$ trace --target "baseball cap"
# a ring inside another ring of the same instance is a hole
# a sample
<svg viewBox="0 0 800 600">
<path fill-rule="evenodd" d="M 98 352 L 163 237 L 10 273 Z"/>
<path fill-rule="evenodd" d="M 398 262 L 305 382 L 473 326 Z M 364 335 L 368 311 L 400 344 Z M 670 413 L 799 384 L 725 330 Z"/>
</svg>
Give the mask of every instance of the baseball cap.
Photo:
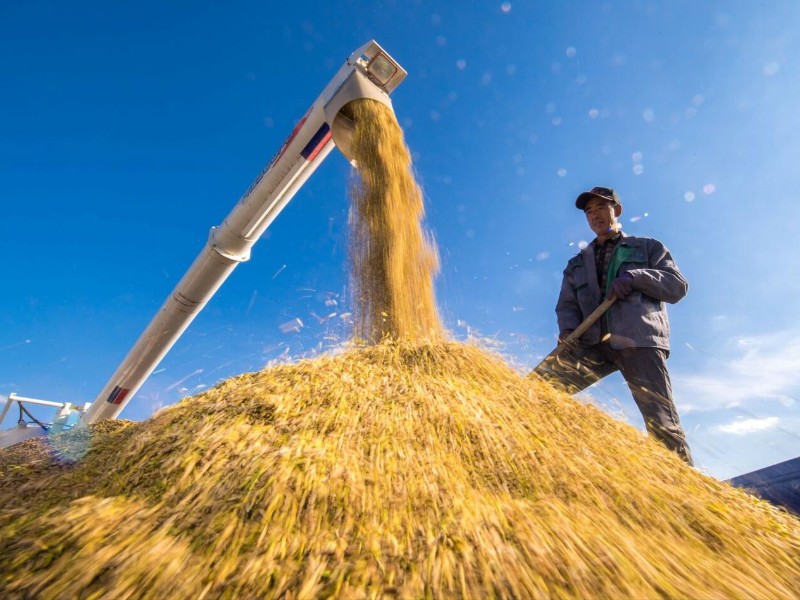
<svg viewBox="0 0 800 600">
<path fill-rule="evenodd" d="M 591 198 L 595 197 L 607 200 L 616 205 L 620 205 L 621 204 L 617 195 L 613 189 L 605 187 L 594 187 L 590 191 L 582 193 L 577 197 L 575 204 L 578 209 L 585 210 L 585 206 Z"/>
</svg>

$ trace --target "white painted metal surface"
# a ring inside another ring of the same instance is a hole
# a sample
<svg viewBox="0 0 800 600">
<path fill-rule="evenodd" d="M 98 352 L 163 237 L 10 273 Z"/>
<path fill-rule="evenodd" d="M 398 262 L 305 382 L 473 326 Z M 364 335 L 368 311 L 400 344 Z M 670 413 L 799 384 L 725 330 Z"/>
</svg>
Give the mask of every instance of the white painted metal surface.
<svg viewBox="0 0 800 600">
<path fill-rule="evenodd" d="M 81 425 L 111 418 L 116 418 L 192 321 L 238 264 L 249 259 L 251 248 L 280 212 L 336 144 L 345 155 L 349 156 L 348 141 L 352 122 L 341 112 L 347 103 L 358 98 L 371 98 L 391 106 L 388 94 L 406 77 L 406 73 L 376 42 L 372 41 L 353 52 L 301 120 L 276 154 L 219 227 L 212 228 L 207 244 L 168 298 L 82 418 Z"/>
<path fill-rule="evenodd" d="M 38 437 L 53 433 L 57 433 L 67 430 L 77 423 L 79 416 L 90 406 L 88 402 L 82 407 L 67 403 L 57 402 L 20 396 L 15 393 L 10 393 L 0 414 L 1 423 L 9 413 L 11 408 L 16 404 L 20 407 L 20 419 L 18 426 L 0 432 L 0 448 L 7 447 L 33 437 Z M 52 419 L 45 422 L 39 421 L 33 423 L 24 421 L 23 407 L 27 406 L 44 406 L 57 409 Z"/>
</svg>

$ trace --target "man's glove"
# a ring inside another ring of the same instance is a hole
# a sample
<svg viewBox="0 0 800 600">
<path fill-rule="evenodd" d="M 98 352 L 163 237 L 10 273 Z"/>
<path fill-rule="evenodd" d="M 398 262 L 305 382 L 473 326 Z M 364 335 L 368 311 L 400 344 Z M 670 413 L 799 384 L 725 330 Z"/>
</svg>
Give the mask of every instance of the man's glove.
<svg viewBox="0 0 800 600">
<path fill-rule="evenodd" d="M 573 331 L 572 329 L 568 329 L 559 333 L 558 340 L 559 343 L 564 343 L 566 339 Z"/>
<path fill-rule="evenodd" d="M 610 291 L 610 295 L 614 296 L 618 299 L 623 299 L 631 293 L 633 289 L 633 277 L 630 273 L 626 272 L 611 281 Z"/>
</svg>

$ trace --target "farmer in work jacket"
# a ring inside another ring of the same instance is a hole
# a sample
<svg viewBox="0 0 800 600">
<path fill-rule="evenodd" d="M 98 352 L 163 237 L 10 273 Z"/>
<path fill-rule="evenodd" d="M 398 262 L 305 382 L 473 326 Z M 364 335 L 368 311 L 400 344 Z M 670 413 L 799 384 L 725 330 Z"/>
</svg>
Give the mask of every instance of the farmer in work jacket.
<svg viewBox="0 0 800 600">
<path fill-rule="evenodd" d="M 589 225 L 597 237 L 567 264 L 556 309 L 560 341 L 564 339 L 607 298 L 614 296 L 618 299 L 609 309 L 576 343 L 550 363 L 546 377 L 557 380 L 573 395 L 617 370 L 621 372 L 644 419 L 648 432 L 691 465 L 693 461 L 672 397 L 671 385 L 666 363 L 669 353 L 669 326 L 665 303 L 674 303 L 686 296 L 688 285 L 665 246 L 655 239 L 629 236 L 622 232 L 618 220 L 623 209 L 613 189 L 595 186 L 591 191 L 580 194 L 576 201 L 577 208 L 584 211 Z"/>
</svg>

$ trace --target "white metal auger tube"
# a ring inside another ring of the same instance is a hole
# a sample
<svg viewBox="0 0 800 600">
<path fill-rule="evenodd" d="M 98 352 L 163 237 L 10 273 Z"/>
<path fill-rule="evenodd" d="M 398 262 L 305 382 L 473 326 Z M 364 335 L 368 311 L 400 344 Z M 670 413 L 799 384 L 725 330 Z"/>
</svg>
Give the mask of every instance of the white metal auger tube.
<svg viewBox="0 0 800 600">
<path fill-rule="evenodd" d="M 388 96 L 407 74 L 376 42 L 372 41 L 353 52 L 297 125 L 279 150 L 220 226 L 212 228 L 207 244 L 82 418 L 81 424 L 92 423 L 117 416 L 200 311 L 238 264 L 249 259 L 251 248 L 279 213 L 332 149 L 335 144 L 350 159 L 349 145 L 352 122 L 339 112 L 347 103 L 358 98 L 372 98 L 392 107 Z"/>
</svg>

